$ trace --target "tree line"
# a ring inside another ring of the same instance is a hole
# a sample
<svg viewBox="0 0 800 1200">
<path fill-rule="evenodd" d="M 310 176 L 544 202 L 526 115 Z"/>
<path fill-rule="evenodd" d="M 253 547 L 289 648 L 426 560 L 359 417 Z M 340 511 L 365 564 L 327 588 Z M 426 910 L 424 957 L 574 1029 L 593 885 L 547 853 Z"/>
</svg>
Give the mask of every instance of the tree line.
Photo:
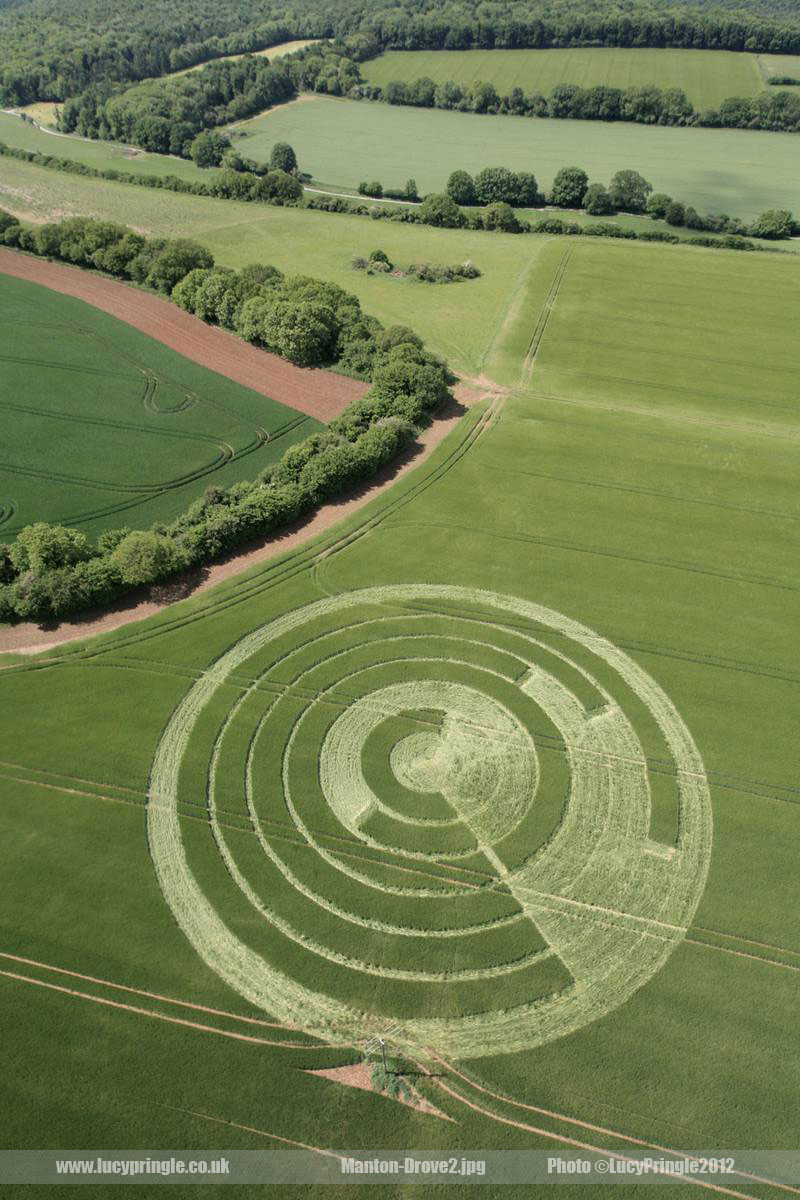
<svg viewBox="0 0 800 1200">
<path fill-rule="evenodd" d="M 212 486 L 173 522 L 146 530 L 116 529 L 103 532 L 94 544 L 78 529 L 41 522 L 24 527 L 13 545 L 0 545 L 0 620 L 43 620 L 110 603 L 132 589 L 208 561 L 258 537 L 272 533 L 374 473 L 398 455 L 449 396 L 450 376 L 445 364 L 426 351 L 420 339 L 406 326 L 385 327 L 361 311 L 358 299 L 332 284 L 307 277 L 285 277 L 273 266 L 256 264 L 236 272 L 217 268 L 208 250 L 188 240 L 147 239 L 121 225 L 79 217 L 35 228 L 21 227 L 9 213 L 0 212 L 0 234 L 17 228 L 16 244 L 29 251 L 99 270 L 152 287 L 203 319 L 220 323 L 255 343 L 299 362 L 330 362 L 365 375 L 373 382 L 365 397 L 353 402 L 323 430 L 288 448 L 278 463 L 268 466 L 255 480 L 238 482 L 226 489 Z"/>
<path fill-rule="evenodd" d="M 494 114 L 546 118 L 622 121 L 667 126 L 696 126 L 745 128 L 795 132 L 800 131 L 800 95 L 788 91 L 764 92 L 752 97 L 726 99 L 716 109 L 696 110 L 682 89 L 676 87 L 664 89 L 651 85 L 619 88 L 602 85 L 583 87 L 573 84 L 560 84 L 554 87 L 548 97 L 516 87 L 506 95 L 499 95 L 493 84 L 480 82 L 464 87 L 450 80 L 437 85 L 427 76 L 411 82 L 390 81 L 383 87 L 366 84 L 355 85 L 348 94 L 350 98 L 382 101 L 394 105 L 407 105 L 482 114 Z"/>
<path fill-rule="evenodd" d="M 506 168 L 486 168 L 474 177 L 459 169 L 451 174 L 444 192 L 431 194 L 416 203 L 401 206 L 361 203 L 345 196 L 304 194 L 293 148 L 280 142 L 273 147 L 269 163 L 259 164 L 243 157 L 218 134 L 206 132 L 195 141 L 221 140 L 213 152 L 214 162 L 221 153 L 221 169 L 209 172 L 208 180 L 188 180 L 170 175 L 142 175 L 112 169 L 97 169 L 83 163 L 0 144 L 0 154 L 48 168 L 148 188 L 282 206 L 300 206 L 315 210 L 401 222 L 514 233 L 536 232 L 615 236 L 615 225 L 564 227 L 540 222 L 532 224 L 517 214 L 514 206 L 533 208 L 549 204 L 566 208 L 584 208 L 592 215 L 612 215 L 617 211 L 643 211 L 672 225 L 698 231 L 730 234 L 727 248 L 757 248 L 743 240 L 746 236 L 776 240 L 800 232 L 791 212 L 771 209 L 751 224 L 723 215 L 701 217 L 695 209 L 660 193 L 648 198 L 644 207 L 637 207 L 636 197 L 619 181 L 637 178 L 651 192 L 651 186 L 634 171 L 618 172 L 608 189 L 601 183 L 590 183 L 581 168 L 564 168 L 559 172 L 550 192 L 540 192 L 535 177 L 530 172 L 513 172 Z M 15 225 L 0 234 L 0 240 L 15 246 L 20 226 Z M 625 233 L 649 240 L 682 240 L 663 233 Z M 383 196 L 392 194 L 377 181 L 368 187 Z M 576 176 L 583 181 L 577 185 L 565 181 Z"/>
<path fill-rule="evenodd" d="M 357 38 L 379 49 L 559 48 L 576 46 L 669 47 L 718 49 L 785 54 L 800 54 L 800 23 L 794 3 L 747 4 L 746 0 L 717 0 L 712 7 L 689 2 L 657 3 L 649 0 L 499 0 L 478 7 L 466 0 L 342 0 L 334 6 L 319 0 L 205 0 L 85 0 L 78 8 L 69 0 L 29 0 L 0 10 L 0 102 L 16 106 L 39 100 L 65 100 L 94 83 L 139 81 L 227 54 L 248 52 L 294 38 Z"/>
</svg>

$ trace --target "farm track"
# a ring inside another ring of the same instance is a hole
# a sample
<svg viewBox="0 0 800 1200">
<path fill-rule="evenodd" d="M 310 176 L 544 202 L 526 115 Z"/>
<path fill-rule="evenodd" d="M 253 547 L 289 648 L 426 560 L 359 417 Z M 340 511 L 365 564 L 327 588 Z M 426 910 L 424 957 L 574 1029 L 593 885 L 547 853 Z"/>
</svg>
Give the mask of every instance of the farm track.
<svg viewBox="0 0 800 1200">
<path fill-rule="evenodd" d="M 170 624 L 172 628 L 205 616 L 209 612 L 240 603 L 265 587 L 274 586 L 283 579 L 305 569 L 320 554 L 329 552 L 339 539 L 317 549 L 303 550 L 305 544 L 386 491 L 425 459 L 459 423 L 468 405 L 482 398 L 468 385 L 456 389 L 456 399 L 418 438 L 418 452 L 401 463 L 384 471 L 376 483 L 336 502 L 323 506 L 309 519 L 290 528 L 280 535 L 208 568 L 199 580 L 194 576 L 174 585 L 172 599 L 158 599 L 158 589 L 130 606 L 60 624 L 56 629 L 44 629 L 30 622 L 0 629 L 0 652 L 37 653 L 55 648 L 68 642 L 111 631 L 132 622 L 138 622 L 168 607 L 178 599 L 204 591 L 260 562 L 265 562 L 269 577 L 266 581 L 259 576 L 242 584 L 235 594 L 215 602 L 194 614 L 177 618 Z M 274 573 L 270 567 L 269 560 L 296 548 L 301 552 Z M 448 463 L 471 444 L 472 430 L 444 462 Z M 414 495 L 431 484 L 432 477 L 426 476 L 410 494 Z M 366 523 L 369 527 L 381 520 L 390 510 L 385 508 Z M 343 544 L 349 544 L 364 526 L 354 532 L 340 535 Z M 151 635 L 136 633 L 132 641 Z M 431 474 L 438 478 L 445 464 Z M 132 638 L 125 638 L 118 646 L 129 644 Z"/>
<path fill-rule="evenodd" d="M 706 506 L 755 515 L 795 521 L 800 520 L 800 513 L 791 513 L 693 496 L 616 482 L 583 478 L 571 475 L 538 471 L 502 464 L 497 464 L 484 460 L 483 464 L 487 469 L 501 472 L 506 475 L 517 475 L 562 483 L 641 495 L 683 503 Z"/>
<path fill-rule="evenodd" d="M 528 380 L 533 370 L 535 360 L 551 314 L 556 304 L 559 292 L 573 252 L 573 246 L 568 245 L 563 254 L 558 266 L 528 346 L 522 369 L 522 380 Z"/>
<path fill-rule="evenodd" d="M 272 354 L 258 349 L 217 327 L 210 326 L 163 298 L 78 268 L 50 262 L 0 247 L 0 273 L 42 285 L 84 301 L 122 320 L 195 362 L 229 378 L 252 390 L 324 422 L 334 419 L 351 401 L 365 395 L 368 384 L 318 369 L 299 368 Z"/>
<path fill-rule="evenodd" d="M 265 1020 L 259 1017 L 249 1016 L 198 1004 L 85 974 L 61 967 L 6 952 L 0 951 L 0 959 L 13 963 L 20 967 L 31 968 L 50 972 L 115 990 L 208 1014 L 263 1027 L 288 1030 L 294 1033 L 302 1032 L 295 1027 Z"/>
<path fill-rule="evenodd" d="M 592 555 L 718 578 L 733 582 L 749 584 L 793 592 L 800 592 L 800 583 L 793 582 L 742 572 L 727 572 L 704 567 L 683 561 L 627 554 L 613 550 L 602 550 L 593 545 L 555 538 L 475 526 L 463 526 L 452 522 L 417 521 L 401 523 L 404 528 L 434 529 L 439 528 L 462 530 L 489 537 Z"/>
<path fill-rule="evenodd" d="M 476 1078 L 435 1055 L 433 1061 L 448 1071 L 450 1075 L 492 1101 L 498 1102 L 599 1135 L 647 1150 L 679 1158 L 696 1159 L 696 1153 L 679 1150 L 604 1126 L 521 1101 L 492 1090 Z M 441 1077 L 435 1075 L 434 1082 L 455 1099 L 500 1122 L 531 1130 L 547 1137 L 606 1155 L 630 1161 L 629 1156 L 610 1151 L 603 1147 L 589 1145 L 544 1129 L 538 1129 L 523 1123 L 518 1123 L 479 1105 L 472 1099 L 445 1085 Z M 750 1182 L 770 1186 L 792 1194 L 800 1195 L 800 1189 L 774 1180 L 743 1171 L 734 1171 L 739 1177 Z M 670 1181 L 679 1182 L 691 1182 L 721 1193 L 751 1200 L 756 1199 L 717 1184 L 687 1176 Z"/>
<path fill-rule="evenodd" d="M 0 969 L 0 977 L 9 979 L 14 982 L 32 985 L 71 997 L 82 999 L 110 1008 L 161 1021 L 251 1044 L 290 1049 L 304 1049 L 313 1048 L 314 1043 L 294 1042 L 272 1039 L 225 1029 L 161 1012 L 155 1009 L 148 1009 L 50 982 L 17 972 Z"/>
</svg>

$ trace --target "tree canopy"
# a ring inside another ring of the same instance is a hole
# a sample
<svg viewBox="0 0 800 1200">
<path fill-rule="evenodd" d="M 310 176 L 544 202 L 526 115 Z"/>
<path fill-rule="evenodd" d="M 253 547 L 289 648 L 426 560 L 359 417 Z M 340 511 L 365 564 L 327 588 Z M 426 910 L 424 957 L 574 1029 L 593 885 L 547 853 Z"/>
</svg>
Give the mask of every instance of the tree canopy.
<svg viewBox="0 0 800 1200">
<path fill-rule="evenodd" d="M 499 0 L 479 6 L 463 0 L 338 0 L 335 6 L 320 0 L 149 0 L 87 0 L 77 7 L 71 0 L 24 0 L 0 6 L 0 96 L 5 104 L 23 104 L 41 99 L 65 100 L 93 84 L 148 79 L 227 55 L 245 53 L 295 38 L 340 38 L 347 41 L 356 62 L 383 49 L 445 49 L 598 46 L 671 46 L 791 54 L 800 52 L 800 21 L 795 0 L 523 0 Z M 415 104 L 430 90 L 430 81 L 418 81 Z M 487 85 L 485 102 L 491 103 L 491 85 Z"/>
</svg>

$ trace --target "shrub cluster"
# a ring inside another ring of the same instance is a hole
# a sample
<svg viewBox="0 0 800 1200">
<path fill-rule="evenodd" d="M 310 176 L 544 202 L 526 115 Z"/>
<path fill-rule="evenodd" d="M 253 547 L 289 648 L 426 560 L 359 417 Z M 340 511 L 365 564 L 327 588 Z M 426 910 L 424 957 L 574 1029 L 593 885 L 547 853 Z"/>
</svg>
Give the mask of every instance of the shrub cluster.
<svg viewBox="0 0 800 1200">
<path fill-rule="evenodd" d="M 209 252 L 187 240 L 149 241 L 123 227 L 80 217 L 34 230 L 24 229 L 7 213 L 0 212 L 0 235 L 17 230 L 8 243 L 132 279 L 171 295 L 175 302 L 209 320 L 215 320 L 296 361 L 326 358 L 370 372 L 372 386 L 364 397 L 350 404 L 326 429 L 289 448 L 278 463 L 267 467 L 257 480 L 237 483 L 228 488 L 212 487 L 175 521 L 146 530 L 119 529 L 103 532 L 94 546 L 80 530 L 41 522 L 24 528 L 13 545 L 0 545 L 0 620 L 45 620 L 111 602 L 133 588 L 161 580 L 278 529 L 374 473 L 393 459 L 449 396 L 447 366 L 424 350 L 421 340 L 404 326 L 383 329 L 378 321 L 361 313 L 357 300 L 334 285 L 304 277 L 286 278 L 271 265 L 254 265 L 236 273 L 215 268 Z"/>
<path fill-rule="evenodd" d="M 172 291 L 172 298 L 178 305 L 207 321 L 215 322 L 237 333 L 246 340 L 280 355 L 301 366 L 337 365 L 341 371 L 361 377 L 369 377 L 378 349 L 379 321 L 362 313 L 357 299 L 334 284 L 303 276 L 285 277 L 273 266 L 253 265 L 236 272 L 222 267 L 207 267 L 189 271 Z"/>
<path fill-rule="evenodd" d="M 383 250 L 373 250 L 368 257 L 355 256 L 352 261 L 353 268 L 373 275 L 390 273 L 400 277 L 412 277 L 424 282 L 439 283 L 447 283 L 477 278 L 481 275 L 480 270 L 470 261 L 452 265 L 429 263 L 411 263 L 403 269 L 394 265 Z"/>
<path fill-rule="evenodd" d="M 420 201 L 416 181 L 410 177 L 403 188 L 393 189 L 384 187 L 379 181 L 367 182 L 361 182 L 358 186 L 358 194 L 373 198 L 385 198 L 416 203 Z"/>
<path fill-rule="evenodd" d="M 83 267 L 94 268 L 167 294 L 190 270 L 213 267 L 213 257 L 205 248 L 188 239 L 148 239 L 122 225 L 90 218 L 71 218 L 30 228 L 21 224 L 8 213 L 0 212 L 0 235 L 5 245 L 25 250 L 34 254 L 57 259 Z"/>
</svg>

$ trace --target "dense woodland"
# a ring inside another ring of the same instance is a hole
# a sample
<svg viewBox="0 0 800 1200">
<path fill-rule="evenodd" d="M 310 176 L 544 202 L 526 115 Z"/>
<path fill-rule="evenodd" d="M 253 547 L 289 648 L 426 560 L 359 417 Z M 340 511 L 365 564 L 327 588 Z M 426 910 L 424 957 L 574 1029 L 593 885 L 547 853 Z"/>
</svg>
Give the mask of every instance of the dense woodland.
<svg viewBox="0 0 800 1200">
<path fill-rule="evenodd" d="M 360 78 L 357 63 L 345 52 L 357 53 L 359 38 L 351 39 L 352 45 L 311 47 L 272 64 L 265 57 L 246 56 L 240 59 L 216 61 L 190 73 L 128 86 L 110 83 L 93 84 L 62 106 L 59 128 L 85 136 L 131 142 L 150 151 L 189 156 L 194 137 L 201 131 L 239 120 L 295 97 L 303 89 L 343 96 L 357 86 Z"/>
<path fill-rule="evenodd" d="M 670 46 L 800 54 L 800 20 L 794 0 L 685 0 L 676 4 L 655 0 L 627 4 L 620 0 L 505 0 L 483 4 L 460 0 L 336 0 L 335 5 L 317 0 L 146 0 L 134 5 L 128 0 L 87 0 L 78 7 L 68 0 L 25 0 L 0 7 L 0 100 L 6 104 L 23 104 L 41 99 L 63 100 L 80 92 L 92 83 L 138 81 L 227 54 L 263 48 L 289 38 L 348 36 L 360 33 L 384 49 L 600 46 Z"/>
</svg>

